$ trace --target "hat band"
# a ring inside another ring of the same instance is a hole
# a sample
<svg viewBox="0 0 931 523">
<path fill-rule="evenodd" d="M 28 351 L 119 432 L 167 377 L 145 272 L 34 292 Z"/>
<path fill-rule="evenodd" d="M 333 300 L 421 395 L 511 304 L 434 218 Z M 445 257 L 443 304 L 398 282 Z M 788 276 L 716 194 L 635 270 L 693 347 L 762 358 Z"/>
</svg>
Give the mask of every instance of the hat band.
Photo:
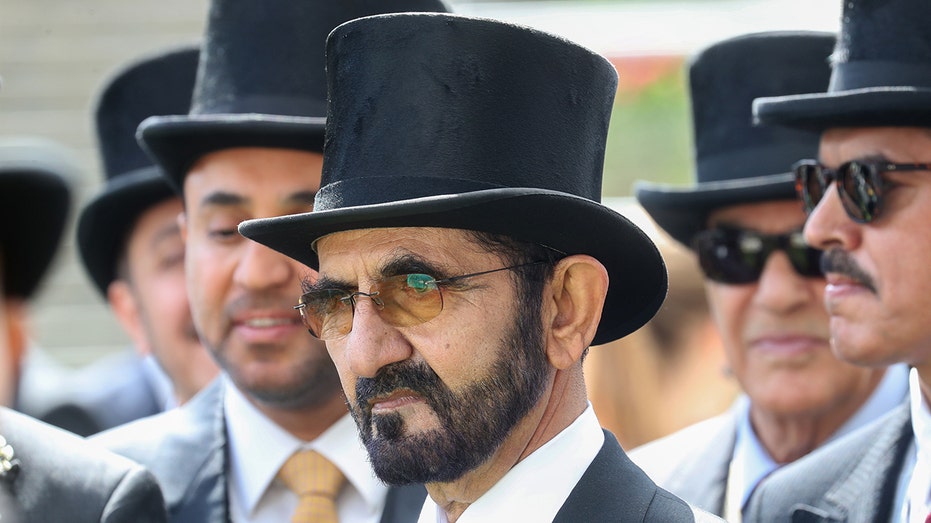
<svg viewBox="0 0 931 523">
<path fill-rule="evenodd" d="M 931 88 L 931 66 L 924 64 L 881 61 L 858 61 L 835 64 L 827 92 L 834 92 L 876 87 L 904 87 Z"/>
<path fill-rule="evenodd" d="M 700 158 L 697 162 L 696 178 L 698 183 L 721 182 L 735 181 L 747 178 L 785 173 L 789 172 L 792 164 L 798 160 L 813 157 L 817 154 L 817 137 L 813 134 L 809 140 L 802 142 L 781 142 L 777 145 L 758 147 L 749 147 Z"/>
<path fill-rule="evenodd" d="M 388 203 L 419 198 L 445 196 L 454 197 L 458 194 L 483 190 L 504 188 L 503 186 L 472 180 L 431 177 L 403 176 L 384 176 L 356 178 L 334 182 L 322 187 L 315 197 L 314 210 L 319 211 Z"/>
<path fill-rule="evenodd" d="M 230 99 L 211 100 L 207 102 L 201 101 L 195 101 L 190 112 L 191 115 L 206 114 L 247 114 L 251 113 L 283 115 L 288 116 L 325 117 L 326 113 L 326 101 L 302 97 L 276 96 L 247 96 Z"/>
</svg>

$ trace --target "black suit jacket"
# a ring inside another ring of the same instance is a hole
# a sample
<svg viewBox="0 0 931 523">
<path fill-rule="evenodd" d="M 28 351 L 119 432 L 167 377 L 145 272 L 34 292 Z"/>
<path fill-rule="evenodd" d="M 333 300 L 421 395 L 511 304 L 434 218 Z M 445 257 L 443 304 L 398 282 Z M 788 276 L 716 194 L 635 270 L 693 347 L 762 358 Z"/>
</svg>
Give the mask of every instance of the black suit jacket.
<svg viewBox="0 0 931 523">
<path fill-rule="evenodd" d="M 909 402 L 902 405 L 868 426 L 816 451 L 776 472 L 763 482 L 750 499 L 743 522 L 777 522 L 888 522 L 895 509 L 896 490 L 907 453 L 914 439 L 911 423 Z"/>
<path fill-rule="evenodd" d="M 23 523 L 44 522 L 95 523 L 99 522 L 122 523 L 167 522 L 163 497 L 153 476 L 141 466 L 89 443 L 74 435 L 3 407 L 0 411 L 0 431 L 14 451 L 14 456 L 20 463 L 20 471 L 11 478 L 0 480 L 0 511 L 4 523 L 16 521 Z"/>
<path fill-rule="evenodd" d="M 95 436 L 93 440 L 120 454 L 146 465 L 152 470 L 161 485 L 168 507 L 170 521 L 177 523 L 225 523 L 229 521 L 227 478 L 229 469 L 226 428 L 223 406 L 223 382 L 219 378 L 182 407 L 128 424 Z M 426 494 L 425 488 L 421 485 L 390 488 L 382 518 L 382 523 L 398 523 L 417 520 Z"/>
<path fill-rule="evenodd" d="M 684 501 L 657 486 L 647 475 L 628 458 L 613 435 L 605 430 L 605 441 L 600 451 L 575 487 L 555 518 L 553 523 L 602 522 L 633 523 L 648 522 L 665 523 L 670 522 L 721 521 L 710 514 L 694 509 Z"/>
</svg>

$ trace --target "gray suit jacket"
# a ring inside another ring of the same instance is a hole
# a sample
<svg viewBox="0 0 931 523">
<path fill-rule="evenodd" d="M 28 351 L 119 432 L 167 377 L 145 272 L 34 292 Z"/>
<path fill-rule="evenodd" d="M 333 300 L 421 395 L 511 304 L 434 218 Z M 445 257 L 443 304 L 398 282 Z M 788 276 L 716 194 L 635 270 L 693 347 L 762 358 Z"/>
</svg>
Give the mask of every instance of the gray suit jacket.
<svg viewBox="0 0 931 523">
<path fill-rule="evenodd" d="M 554 523 L 600 522 L 635 523 L 648 522 L 665 523 L 669 522 L 720 521 L 709 514 L 693 508 L 685 502 L 654 484 L 647 475 L 628 458 L 612 433 L 605 431 L 605 440 L 602 448 L 571 493 L 555 518 Z"/>
<path fill-rule="evenodd" d="M 870 522 L 888 522 L 896 506 L 896 490 L 905 459 L 914 437 L 911 425 L 909 403 L 905 403 L 870 425 L 814 452 L 776 472 L 763 482 L 751 498 L 744 516 L 744 522 Z"/>
<path fill-rule="evenodd" d="M 92 439 L 114 451 L 149 466 L 161 485 L 168 507 L 170 520 L 175 523 L 225 523 L 229 521 L 228 496 L 227 490 L 228 458 L 226 429 L 223 405 L 223 385 L 221 379 L 217 379 L 184 406 L 102 433 Z M 391 523 L 417 520 L 427 492 L 422 485 L 389 489 L 381 523 Z"/>
<path fill-rule="evenodd" d="M 630 454 L 631 460 L 643 469 L 657 484 L 695 506 L 717 515 L 723 515 L 725 493 L 730 463 L 736 441 L 738 408 L 732 408 L 723 414 L 687 427 L 670 435 L 632 450 Z"/>
<path fill-rule="evenodd" d="M 89 443 L 72 434 L 3 407 L 0 411 L 0 431 L 14 451 L 14 456 L 20 463 L 20 470 L 10 478 L 0 479 L 0 512 L 4 523 L 11 522 L 127 523 L 167 521 L 164 501 L 155 478 L 141 466 Z"/>
</svg>

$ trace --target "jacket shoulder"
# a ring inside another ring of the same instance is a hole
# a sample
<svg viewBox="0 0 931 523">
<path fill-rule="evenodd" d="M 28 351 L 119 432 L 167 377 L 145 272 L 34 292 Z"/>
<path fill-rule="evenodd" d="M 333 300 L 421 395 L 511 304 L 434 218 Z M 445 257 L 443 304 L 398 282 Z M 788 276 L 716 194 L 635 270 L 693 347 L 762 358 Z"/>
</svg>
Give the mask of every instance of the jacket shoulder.
<svg viewBox="0 0 931 523">
<path fill-rule="evenodd" d="M 630 459 L 643 470 L 659 485 L 666 485 L 692 462 L 706 454 L 709 449 L 727 447 L 726 457 L 729 458 L 736 432 L 736 421 L 733 413 L 729 411 L 725 413 L 691 425 L 671 434 L 633 449 L 629 454 Z M 709 463 L 702 463 L 701 468 L 706 469 Z"/>
<path fill-rule="evenodd" d="M 159 522 L 167 519 L 162 495 L 154 476 L 139 464 L 100 448 L 72 434 L 15 412 L 2 409 L 2 431 L 20 463 L 20 471 L 12 481 L 13 498 L 25 521 L 95 521 L 120 522 L 124 521 Z"/>
</svg>

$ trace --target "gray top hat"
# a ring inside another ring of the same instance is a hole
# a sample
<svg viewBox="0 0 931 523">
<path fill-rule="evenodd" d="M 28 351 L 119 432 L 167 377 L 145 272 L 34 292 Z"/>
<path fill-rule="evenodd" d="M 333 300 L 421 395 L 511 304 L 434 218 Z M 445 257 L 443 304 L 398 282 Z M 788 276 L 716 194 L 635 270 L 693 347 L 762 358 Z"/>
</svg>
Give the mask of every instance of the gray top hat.
<svg viewBox="0 0 931 523">
<path fill-rule="evenodd" d="M 768 32 L 741 36 L 714 44 L 695 55 L 689 66 L 690 92 L 694 128 L 696 184 L 690 187 L 679 187 L 641 182 L 636 185 L 636 197 L 653 219 L 677 241 L 689 246 L 695 234 L 705 227 L 708 214 L 716 208 L 743 203 L 795 198 L 794 177 L 788 172 L 792 162 L 817 154 L 819 136 L 813 132 L 775 127 L 756 127 L 752 126 L 751 107 L 753 99 L 760 96 L 808 92 L 826 88 L 830 71 L 827 60 L 836 39 L 831 34 L 808 32 Z"/>
<path fill-rule="evenodd" d="M 154 114 L 183 114 L 189 110 L 200 47 L 190 46 L 145 57 L 128 65 L 108 80 L 97 101 L 95 120 L 99 146 L 105 171 L 106 182 L 101 192 L 95 196 L 81 212 L 77 225 L 77 243 L 80 257 L 97 290 L 104 296 L 110 283 L 115 279 L 117 261 L 128 234 L 141 214 L 151 207 L 176 195 L 161 172 L 135 141 L 135 130 L 142 120 Z"/>
<path fill-rule="evenodd" d="M 51 263 L 58 248 L 70 210 L 72 185 L 79 175 L 77 164 L 70 152 L 57 143 L 37 138 L 8 138 L 0 140 L 0 223 L 0 267 L 2 271 L 4 296 L 31 298 Z"/>
</svg>

